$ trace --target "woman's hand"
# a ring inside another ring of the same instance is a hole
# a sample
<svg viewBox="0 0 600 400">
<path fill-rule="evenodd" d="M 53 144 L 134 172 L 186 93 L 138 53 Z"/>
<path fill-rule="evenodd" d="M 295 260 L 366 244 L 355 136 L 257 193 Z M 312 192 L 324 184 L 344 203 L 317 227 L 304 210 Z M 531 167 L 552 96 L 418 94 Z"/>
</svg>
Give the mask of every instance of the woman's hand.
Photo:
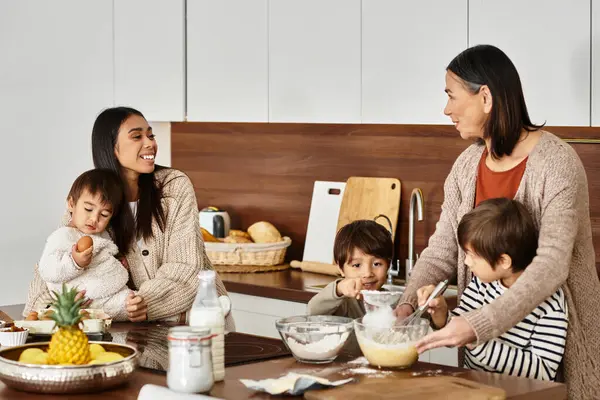
<svg viewBox="0 0 600 400">
<path fill-rule="evenodd" d="M 405 303 L 397 306 L 394 311 L 395 314 L 398 319 L 404 319 L 414 313 L 414 308 L 409 304 Z"/>
<path fill-rule="evenodd" d="M 461 316 L 457 317 L 453 317 L 447 325 L 442 329 L 426 336 L 415 344 L 417 350 L 420 354 L 428 350 L 441 347 L 460 347 L 471 343 L 476 340 L 476 334 L 471 326 L 464 317 Z"/>
<path fill-rule="evenodd" d="M 140 296 L 131 291 L 127 298 L 126 303 L 126 310 L 128 314 L 128 317 L 131 322 L 139 322 L 147 320 L 147 310 L 148 308 L 145 300 Z"/>
<path fill-rule="evenodd" d="M 76 295 L 74 299 L 75 302 L 81 299 L 85 299 L 86 289 L 79 291 Z M 87 308 L 92 304 L 93 300 L 91 299 L 86 299 L 81 305 L 81 309 L 83 309 Z"/>
<path fill-rule="evenodd" d="M 446 325 L 448 317 L 448 306 L 446 302 L 444 297 L 440 295 L 430 301 L 428 307 L 427 312 L 431 315 L 433 324 L 437 329 L 441 329 Z M 420 307 L 425 303 L 436 287 L 433 285 L 428 285 L 421 288 L 417 290 L 418 303 Z"/>
</svg>

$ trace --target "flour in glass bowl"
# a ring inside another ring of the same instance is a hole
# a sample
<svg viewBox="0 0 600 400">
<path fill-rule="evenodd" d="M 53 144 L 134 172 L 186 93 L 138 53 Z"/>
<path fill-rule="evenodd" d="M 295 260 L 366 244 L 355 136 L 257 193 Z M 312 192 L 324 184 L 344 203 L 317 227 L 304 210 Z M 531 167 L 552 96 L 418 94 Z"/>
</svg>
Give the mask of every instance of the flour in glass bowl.
<svg viewBox="0 0 600 400">
<path fill-rule="evenodd" d="M 298 357 L 304 359 L 317 361 L 330 359 L 336 356 L 344 345 L 350 334 L 349 332 L 338 333 L 339 331 L 338 327 L 333 326 L 331 327 L 324 327 L 318 332 L 321 333 L 333 332 L 331 334 L 327 334 L 317 341 L 306 343 L 301 342 L 307 336 L 303 334 L 298 334 L 298 341 L 293 337 L 293 331 L 289 331 L 292 335 L 287 337 L 287 343 L 293 353 Z"/>
</svg>

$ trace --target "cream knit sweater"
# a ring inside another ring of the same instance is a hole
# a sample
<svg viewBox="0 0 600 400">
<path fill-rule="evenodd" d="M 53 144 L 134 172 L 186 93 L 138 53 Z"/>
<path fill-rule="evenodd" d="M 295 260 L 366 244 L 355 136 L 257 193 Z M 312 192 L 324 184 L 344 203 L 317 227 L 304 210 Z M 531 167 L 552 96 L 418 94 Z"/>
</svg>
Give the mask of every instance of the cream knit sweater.
<svg viewBox="0 0 600 400">
<path fill-rule="evenodd" d="M 595 267 L 595 255 L 592 239 L 587 178 L 580 159 L 570 145 L 548 132 L 544 132 L 528 159 L 526 169 L 515 199 L 523 203 L 532 214 L 540 233 L 537 255 L 515 284 L 502 296 L 488 305 L 463 315 L 475 330 L 479 344 L 501 335 L 519 322 L 560 287 L 564 289 L 569 309 L 569 324 L 564 362 L 569 399 L 578 400 L 597 399 L 600 394 L 600 319 L 598 315 L 598 300 L 600 296 L 600 283 Z M 417 262 L 402 301 L 417 305 L 417 288 L 457 275 L 459 296 L 471 280 L 471 273 L 464 263 L 464 253 L 457 244 L 456 232 L 459 220 L 474 207 L 477 169 L 484 147 L 474 143 L 458 157 L 445 183 L 442 213 L 427 247 Z"/>
<path fill-rule="evenodd" d="M 119 260 L 115 257 L 119 252 L 117 247 L 106 231 L 96 234 L 89 235 L 93 240 L 93 250 L 91 262 L 86 268 L 81 268 L 76 264 L 71 255 L 72 246 L 85 234 L 76 228 L 65 226 L 54 231 L 48 238 L 40 259 L 38 269 L 41 277 L 46 283 L 48 290 L 61 292 L 62 284 L 66 284 L 68 288 L 76 288 L 80 290 L 86 290 L 86 296 L 93 300 L 92 308 L 102 309 L 115 320 L 127 320 L 126 305 L 127 296 L 131 291 L 127 286 L 128 274 Z"/>
<path fill-rule="evenodd" d="M 189 178 L 183 172 L 173 169 L 162 169 L 155 173 L 156 179 L 163 184 L 163 204 L 166 220 L 164 232 L 153 222 L 153 239 L 142 241 L 142 250 L 135 244 L 126 256 L 132 281 L 140 296 L 144 298 L 148 305 L 148 320 L 161 320 L 176 316 L 191 309 L 199 284 L 198 271 L 213 268 L 206 254 L 199 224 L 197 203 L 193 186 Z M 30 285 L 24 315 L 33 309 L 43 308 L 50 300 L 47 288 L 40 276 L 36 265 L 34 272 L 34 277 Z M 217 291 L 219 296 L 228 294 L 217 274 Z M 236 330 L 230 313 L 226 319 L 226 330 L 231 331 Z"/>
</svg>

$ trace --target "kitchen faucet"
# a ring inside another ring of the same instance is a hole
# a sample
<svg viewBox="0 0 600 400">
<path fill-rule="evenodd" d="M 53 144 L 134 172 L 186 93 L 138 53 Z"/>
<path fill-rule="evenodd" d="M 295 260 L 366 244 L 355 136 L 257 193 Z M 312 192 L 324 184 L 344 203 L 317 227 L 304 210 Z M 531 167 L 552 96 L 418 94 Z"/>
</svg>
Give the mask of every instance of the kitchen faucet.
<svg viewBox="0 0 600 400">
<path fill-rule="evenodd" d="M 415 206 L 416 208 L 418 222 L 423 220 L 423 212 L 424 204 L 423 195 L 421 189 L 416 188 L 412 191 L 410 200 L 409 223 L 408 246 L 408 252 L 405 269 L 405 284 L 408 284 L 408 281 L 415 263 L 418 258 L 418 254 L 415 253 L 414 248 L 414 242 Z"/>
<path fill-rule="evenodd" d="M 406 266 L 405 285 L 406 285 L 416 259 L 413 259 L 414 251 L 414 228 L 415 206 L 417 207 L 417 219 L 422 222 L 423 218 L 423 212 L 424 204 L 422 191 L 418 188 L 415 188 L 411 194 L 410 205 L 409 220 L 408 257 L 406 261 Z M 393 285 L 393 277 L 399 276 L 400 267 L 398 259 L 392 259 L 390 267 L 388 269 L 388 274 L 386 282 L 386 285 Z M 418 259 L 418 254 L 416 256 Z"/>
</svg>

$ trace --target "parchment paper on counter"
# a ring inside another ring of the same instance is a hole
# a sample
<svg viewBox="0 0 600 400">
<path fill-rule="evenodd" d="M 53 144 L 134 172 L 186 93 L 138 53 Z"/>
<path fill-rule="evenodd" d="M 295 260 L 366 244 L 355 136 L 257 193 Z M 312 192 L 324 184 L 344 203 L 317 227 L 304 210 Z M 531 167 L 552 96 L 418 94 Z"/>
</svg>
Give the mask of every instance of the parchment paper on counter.
<svg viewBox="0 0 600 400">
<path fill-rule="evenodd" d="M 348 383 L 354 381 L 354 378 L 350 378 L 336 381 L 330 381 L 324 378 L 303 374 L 289 373 L 277 379 L 265 379 L 257 381 L 253 380 L 239 379 L 247 388 L 254 390 L 268 393 L 272 395 L 286 394 L 295 396 L 300 395 L 309 390 L 321 389 L 331 387 L 337 387 Z"/>
</svg>

